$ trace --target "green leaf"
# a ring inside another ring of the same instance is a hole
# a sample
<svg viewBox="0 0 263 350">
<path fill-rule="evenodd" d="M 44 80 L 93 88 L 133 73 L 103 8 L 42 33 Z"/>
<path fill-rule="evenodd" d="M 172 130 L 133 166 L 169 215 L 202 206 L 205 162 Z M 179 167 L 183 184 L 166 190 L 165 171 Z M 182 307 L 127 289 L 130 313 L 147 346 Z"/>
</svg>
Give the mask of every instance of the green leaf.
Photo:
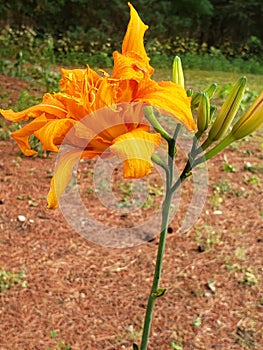
<svg viewBox="0 0 263 350">
<path fill-rule="evenodd" d="M 171 342 L 170 345 L 171 348 L 177 350 L 183 350 L 182 346 L 179 345 L 174 343 L 175 342 Z"/>
<path fill-rule="evenodd" d="M 160 297 L 164 295 L 166 291 L 166 288 L 159 288 L 157 292 L 156 293 L 152 293 L 152 297 L 156 298 Z"/>
<path fill-rule="evenodd" d="M 50 338 L 53 339 L 57 337 L 58 333 L 58 332 L 53 330 L 53 331 L 50 332 Z"/>
</svg>

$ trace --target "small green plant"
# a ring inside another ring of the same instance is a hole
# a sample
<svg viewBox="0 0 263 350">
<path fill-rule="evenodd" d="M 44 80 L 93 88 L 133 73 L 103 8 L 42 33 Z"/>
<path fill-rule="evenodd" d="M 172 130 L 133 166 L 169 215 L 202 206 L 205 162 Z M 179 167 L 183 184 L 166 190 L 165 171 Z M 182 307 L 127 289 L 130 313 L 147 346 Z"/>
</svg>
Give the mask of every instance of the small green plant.
<svg viewBox="0 0 263 350">
<path fill-rule="evenodd" d="M 254 272 L 253 273 L 252 269 L 248 268 L 244 273 L 242 279 L 241 278 L 240 283 L 244 284 L 250 287 L 258 284 L 258 279 Z"/>
<path fill-rule="evenodd" d="M 214 189 L 220 193 L 223 194 L 231 192 L 231 186 L 228 180 L 224 178 L 223 178 L 215 185 Z"/>
<path fill-rule="evenodd" d="M 259 177 L 255 176 L 251 176 L 253 177 L 247 177 L 245 178 L 245 182 L 246 182 L 251 185 L 260 186 L 260 181 Z"/>
<path fill-rule="evenodd" d="M 161 184 L 161 186 L 157 183 L 152 184 L 148 182 L 148 196 L 146 200 L 143 204 L 143 207 L 147 209 L 151 208 L 155 206 L 155 200 L 157 200 L 161 198 L 163 196 L 164 192 L 164 188 Z"/>
<path fill-rule="evenodd" d="M 43 150 L 42 144 L 40 142 L 34 135 L 32 135 L 29 137 L 29 141 L 32 149 L 37 152 L 34 156 L 34 157 L 38 157 L 42 158 L 44 157 L 48 157 L 50 153 L 50 151 Z"/>
<path fill-rule="evenodd" d="M 234 166 L 230 164 L 226 156 L 224 156 L 224 160 L 225 160 L 223 164 L 223 170 L 226 172 L 236 172 L 236 170 Z"/>
<path fill-rule="evenodd" d="M 15 285 L 17 284 L 25 288 L 27 287 L 27 281 L 24 279 L 26 278 L 25 271 L 22 269 L 20 272 L 16 273 L 18 272 L 5 271 L 7 270 L 3 267 L 1 267 L 0 272 L 0 292 L 3 292 L 11 288 Z"/>
<path fill-rule="evenodd" d="M 192 325 L 197 328 L 199 328 L 202 324 L 202 318 L 199 316 L 197 317 L 192 321 Z"/>
<path fill-rule="evenodd" d="M 68 345 L 63 341 L 59 341 L 59 343 L 55 344 L 53 348 L 48 347 L 46 350 L 72 350 L 72 347 Z M 54 340 L 58 337 L 58 331 L 54 330 L 53 329 L 50 333 L 50 337 L 53 341 Z"/>
<path fill-rule="evenodd" d="M 21 123 L 18 122 L 10 124 L 3 119 L 0 114 L 0 140 L 8 140 L 10 137 L 11 133 L 19 129 L 21 124 Z"/>
<path fill-rule="evenodd" d="M 170 343 L 170 348 L 176 350 L 183 350 L 183 347 L 180 345 L 173 342 Z"/>
<path fill-rule="evenodd" d="M 215 232 L 211 227 L 204 225 L 202 228 L 195 231 L 195 239 L 198 244 L 198 250 L 201 251 L 206 251 L 212 248 L 213 247 L 221 244 L 221 233 L 219 232 Z"/>
<path fill-rule="evenodd" d="M 223 203 L 223 199 L 224 195 L 228 193 L 232 193 L 231 185 L 230 184 L 228 180 L 224 178 L 222 178 L 218 183 L 214 185 L 213 190 L 213 195 L 211 195 L 210 199 L 210 203 L 213 209 L 217 209 L 220 208 L 221 204 Z"/>
<path fill-rule="evenodd" d="M 8 140 L 10 137 L 10 132 L 8 128 L 7 124 L 0 116 L 0 140 Z"/>
<path fill-rule="evenodd" d="M 20 111 L 27 108 L 32 106 L 35 104 L 39 103 L 41 100 L 40 98 L 32 95 L 29 91 L 24 89 L 24 90 L 21 91 L 16 102 L 13 107 L 14 111 Z"/>
</svg>

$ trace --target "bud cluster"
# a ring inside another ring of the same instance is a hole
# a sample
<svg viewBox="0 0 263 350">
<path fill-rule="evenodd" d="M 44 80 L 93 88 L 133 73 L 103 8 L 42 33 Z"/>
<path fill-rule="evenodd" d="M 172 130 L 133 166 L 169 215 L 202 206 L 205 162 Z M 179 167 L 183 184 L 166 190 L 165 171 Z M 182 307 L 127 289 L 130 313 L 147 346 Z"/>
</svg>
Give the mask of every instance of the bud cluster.
<svg viewBox="0 0 263 350">
<path fill-rule="evenodd" d="M 249 109 L 236 121 L 238 112 L 246 89 L 247 79 L 244 75 L 236 82 L 219 111 L 215 116 L 216 106 L 212 105 L 210 100 L 213 97 L 218 85 L 215 82 L 202 91 L 195 92 L 191 89 L 187 89 L 187 95 L 191 97 L 191 107 L 192 111 L 196 110 L 196 120 L 197 128 L 196 135 L 197 139 L 204 138 L 204 141 L 199 149 L 199 153 L 206 150 L 217 141 L 217 144 L 204 155 L 206 160 L 211 158 L 221 151 L 230 144 L 236 140 L 244 138 L 259 128 L 263 123 L 263 90 Z M 179 57 L 176 57 L 173 64 L 173 81 L 184 86 L 184 76 L 181 62 Z"/>
</svg>

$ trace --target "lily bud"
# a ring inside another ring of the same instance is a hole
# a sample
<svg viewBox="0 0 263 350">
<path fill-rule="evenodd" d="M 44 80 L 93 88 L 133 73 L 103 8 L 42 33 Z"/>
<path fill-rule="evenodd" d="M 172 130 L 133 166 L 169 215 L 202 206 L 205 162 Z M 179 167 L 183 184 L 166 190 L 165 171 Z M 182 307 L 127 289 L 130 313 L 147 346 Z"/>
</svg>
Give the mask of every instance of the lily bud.
<svg viewBox="0 0 263 350">
<path fill-rule="evenodd" d="M 191 109 L 193 110 L 197 107 L 199 106 L 200 101 L 202 93 L 202 91 L 197 91 L 199 92 L 194 92 L 192 96 L 191 103 Z"/>
<path fill-rule="evenodd" d="M 246 77 L 241 77 L 238 81 L 234 86 L 231 91 L 229 95 L 223 105 L 215 121 L 210 130 L 208 137 L 211 141 L 215 141 L 223 137 L 229 128 L 238 110 L 244 94 L 247 80 Z"/>
<path fill-rule="evenodd" d="M 191 108 L 193 111 L 199 105 L 202 93 L 207 93 L 207 94 L 210 100 L 212 98 L 217 88 L 217 84 L 215 83 L 213 83 L 210 85 L 202 91 L 197 91 L 199 92 L 192 93 Z"/>
<path fill-rule="evenodd" d="M 259 96 L 250 108 L 246 112 L 238 121 L 233 127 L 230 133 L 223 139 L 213 148 L 208 151 L 205 155 L 206 160 L 210 159 L 227 147 L 234 141 L 245 137 L 253 132 L 260 127 L 263 123 L 263 89 Z M 205 150 L 208 147 L 204 147 Z"/>
<path fill-rule="evenodd" d="M 245 137 L 253 132 L 260 127 L 263 123 L 263 89 L 262 91 L 256 100 L 252 105 L 238 121 L 233 127 L 231 133 L 233 137 L 237 140 Z"/>
<path fill-rule="evenodd" d="M 203 132 L 208 128 L 210 121 L 210 101 L 207 92 L 203 92 L 201 95 L 200 103 L 199 103 L 197 115 L 197 124 L 198 130 L 199 132 Z"/>
<path fill-rule="evenodd" d="M 217 106 L 215 105 L 211 105 L 210 108 L 210 121 L 211 121 L 217 108 Z"/>
<path fill-rule="evenodd" d="M 184 75 L 181 60 L 179 56 L 175 56 L 173 63 L 172 74 L 172 81 L 177 84 L 183 87 L 184 89 Z"/>
<path fill-rule="evenodd" d="M 217 88 L 217 84 L 216 83 L 212 83 L 212 84 L 203 90 L 203 92 L 207 93 L 207 94 L 210 100 L 212 98 Z"/>
<path fill-rule="evenodd" d="M 194 92 L 193 89 L 189 88 L 189 90 L 188 88 L 186 92 L 188 97 L 189 97 L 193 96 Z"/>
</svg>

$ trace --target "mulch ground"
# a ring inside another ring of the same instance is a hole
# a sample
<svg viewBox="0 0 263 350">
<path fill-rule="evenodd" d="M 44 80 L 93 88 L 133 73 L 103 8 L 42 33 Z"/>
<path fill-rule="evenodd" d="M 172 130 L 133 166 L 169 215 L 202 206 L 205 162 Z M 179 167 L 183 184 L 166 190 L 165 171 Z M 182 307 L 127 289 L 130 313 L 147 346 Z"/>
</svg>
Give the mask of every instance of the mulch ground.
<svg viewBox="0 0 263 350">
<path fill-rule="evenodd" d="M 66 349 L 66 345 L 75 350 L 111 350 L 132 349 L 132 342 L 139 341 L 148 296 L 152 280 L 158 241 L 158 236 L 136 246 L 120 248 L 100 245 L 86 239 L 70 226 L 60 209 L 52 211 L 46 210 L 46 196 L 49 189 L 50 175 L 53 171 L 56 156 L 52 154 L 46 158 L 27 158 L 19 156 L 18 149 L 13 140 L 0 140 L 0 268 L 17 273 L 25 271 L 27 285 L 16 284 L 10 289 L 0 292 L 0 350 L 31 350 Z M 229 148 L 208 163 L 208 192 L 200 215 L 186 233 L 179 230 L 189 208 L 193 195 L 186 183 L 182 188 L 176 214 L 171 221 L 165 254 L 161 287 L 167 288 L 165 295 L 157 300 L 149 350 L 183 349 L 188 350 L 224 350 L 263 349 L 263 198 L 262 194 L 263 178 L 263 151 L 259 134 Z M 80 166 L 79 178 L 84 178 L 82 183 L 83 194 L 93 216 L 103 223 L 116 225 L 117 229 L 131 229 L 133 223 L 143 221 L 151 212 L 151 206 L 131 213 L 123 211 L 118 218 L 102 207 L 100 198 L 88 187 L 89 175 L 88 170 L 93 164 L 88 162 Z M 22 88 L 29 88 L 27 83 L 16 79 L 0 76 L 1 89 L 8 93 L 10 106 L 14 102 Z M 155 193 L 152 197 L 159 205 L 162 197 Z M 93 237 L 99 237 L 104 234 L 96 229 Z M 153 177 L 158 182 L 158 175 L 153 172 Z M 226 162 L 232 166 L 223 168 Z M 158 226 L 150 228 L 158 231 Z"/>
</svg>

